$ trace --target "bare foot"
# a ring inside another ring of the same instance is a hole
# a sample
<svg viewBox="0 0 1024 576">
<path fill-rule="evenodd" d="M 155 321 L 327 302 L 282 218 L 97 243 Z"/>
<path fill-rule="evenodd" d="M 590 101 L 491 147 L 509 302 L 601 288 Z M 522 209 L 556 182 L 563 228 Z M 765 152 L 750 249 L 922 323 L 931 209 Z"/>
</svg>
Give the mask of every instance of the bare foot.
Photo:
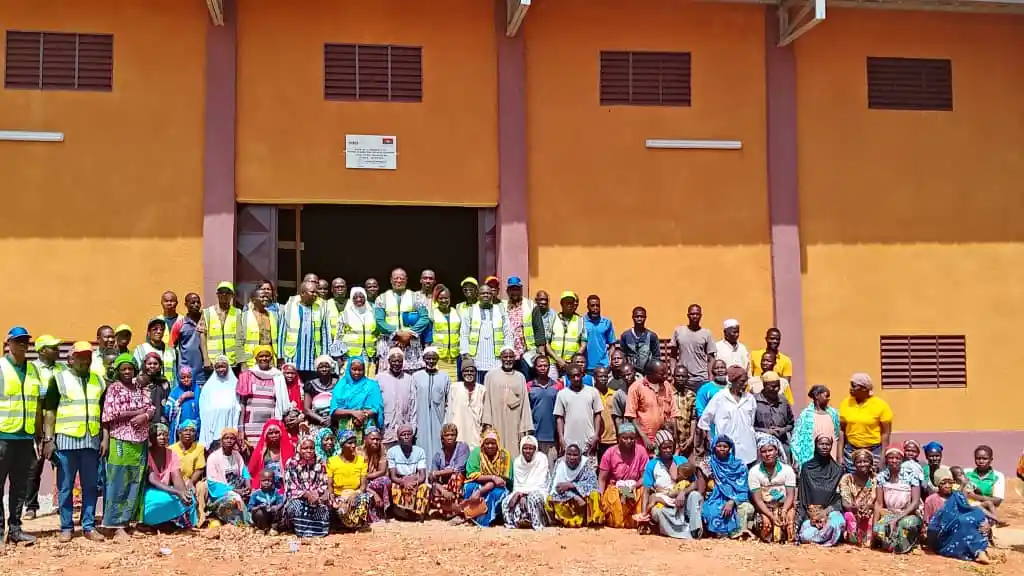
<svg viewBox="0 0 1024 576">
<path fill-rule="evenodd" d="M 978 555 L 975 560 L 978 564 L 987 565 L 991 563 L 988 553 L 985 551 L 981 551 Z"/>
</svg>

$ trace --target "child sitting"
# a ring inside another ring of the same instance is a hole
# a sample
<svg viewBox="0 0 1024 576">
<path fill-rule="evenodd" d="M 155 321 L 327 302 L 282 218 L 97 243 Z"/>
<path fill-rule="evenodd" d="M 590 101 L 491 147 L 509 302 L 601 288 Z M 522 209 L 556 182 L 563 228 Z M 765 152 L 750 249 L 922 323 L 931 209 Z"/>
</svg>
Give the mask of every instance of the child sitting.
<svg viewBox="0 0 1024 576">
<path fill-rule="evenodd" d="M 996 525 L 1001 527 L 1006 526 L 1006 523 L 1000 520 L 997 515 L 996 507 L 992 502 L 975 500 L 973 497 L 975 493 L 976 488 L 965 475 L 963 469 L 958 466 L 949 467 L 954 479 L 954 490 L 962 491 L 970 505 L 982 508 L 988 518 Z"/>
<path fill-rule="evenodd" d="M 257 529 L 267 532 L 271 535 L 277 535 L 277 528 L 281 520 L 281 513 L 284 503 L 284 496 L 275 490 L 274 485 L 275 478 L 273 470 L 264 469 L 260 476 L 260 490 L 252 492 L 248 503 L 248 507 L 253 523 Z"/>
</svg>

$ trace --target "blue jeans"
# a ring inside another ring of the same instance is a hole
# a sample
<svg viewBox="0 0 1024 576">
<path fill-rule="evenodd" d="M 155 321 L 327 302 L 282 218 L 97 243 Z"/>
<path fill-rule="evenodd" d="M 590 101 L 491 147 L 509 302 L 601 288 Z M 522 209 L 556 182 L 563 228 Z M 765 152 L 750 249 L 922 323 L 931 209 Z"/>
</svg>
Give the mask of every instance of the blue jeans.
<svg viewBox="0 0 1024 576">
<path fill-rule="evenodd" d="M 95 529 L 95 512 L 98 494 L 97 487 L 97 477 L 99 461 L 99 452 L 92 449 L 79 449 L 77 450 L 56 450 L 55 457 L 59 464 L 57 471 L 59 501 L 60 525 L 62 531 L 70 531 L 74 529 L 73 508 L 73 490 L 76 476 L 80 476 L 80 482 L 82 497 L 81 524 L 84 532 L 89 532 Z"/>
</svg>

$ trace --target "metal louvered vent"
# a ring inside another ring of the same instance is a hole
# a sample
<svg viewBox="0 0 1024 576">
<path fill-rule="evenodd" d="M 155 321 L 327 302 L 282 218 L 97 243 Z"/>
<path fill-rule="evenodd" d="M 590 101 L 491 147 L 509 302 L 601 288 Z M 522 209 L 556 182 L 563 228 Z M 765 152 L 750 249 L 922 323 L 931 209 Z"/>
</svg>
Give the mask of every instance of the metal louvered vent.
<svg viewBox="0 0 1024 576">
<path fill-rule="evenodd" d="M 962 335 L 882 335 L 880 339 L 881 381 L 883 388 L 963 388 L 967 386 L 966 338 Z"/>
<path fill-rule="evenodd" d="M 691 54 L 687 52 L 619 52 L 601 51 L 600 56 L 600 105 L 675 106 L 691 107 Z"/>
<path fill-rule="evenodd" d="M 328 100 L 351 101 L 422 102 L 422 47 L 348 44 L 324 44 L 324 97 Z"/>
<path fill-rule="evenodd" d="M 91 91 L 112 91 L 113 77 L 113 36 L 109 34 L 90 34 L 6 31 L 4 88 L 16 89 Z"/>
<path fill-rule="evenodd" d="M 952 61 L 945 59 L 867 57 L 868 105 L 869 109 L 936 111 L 953 111 Z"/>
</svg>

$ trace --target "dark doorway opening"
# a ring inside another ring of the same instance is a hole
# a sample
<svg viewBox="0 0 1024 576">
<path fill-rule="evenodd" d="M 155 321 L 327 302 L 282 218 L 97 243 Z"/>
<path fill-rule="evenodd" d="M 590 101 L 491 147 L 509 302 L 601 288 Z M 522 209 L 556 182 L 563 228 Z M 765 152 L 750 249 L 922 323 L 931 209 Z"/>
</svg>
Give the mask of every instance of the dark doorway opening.
<svg viewBox="0 0 1024 576">
<path fill-rule="evenodd" d="M 311 272 L 329 280 L 341 276 L 351 286 L 361 286 L 367 278 L 377 278 L 383 291 L 389 288 L 388 280 L 392 269 L 400 267 L 408 271 L 410 288 L 419 289 L 419 273 L 426 268 L 434 270 L 438 280 L 457 293 L 459 283 L 464 277 L 477 275 L 479 266 L 479 210 L 475 208 L 447 207 L 350 205 L 304 205 L 300 211 L 301 265 L 303 274 Z"/>
</svg>

